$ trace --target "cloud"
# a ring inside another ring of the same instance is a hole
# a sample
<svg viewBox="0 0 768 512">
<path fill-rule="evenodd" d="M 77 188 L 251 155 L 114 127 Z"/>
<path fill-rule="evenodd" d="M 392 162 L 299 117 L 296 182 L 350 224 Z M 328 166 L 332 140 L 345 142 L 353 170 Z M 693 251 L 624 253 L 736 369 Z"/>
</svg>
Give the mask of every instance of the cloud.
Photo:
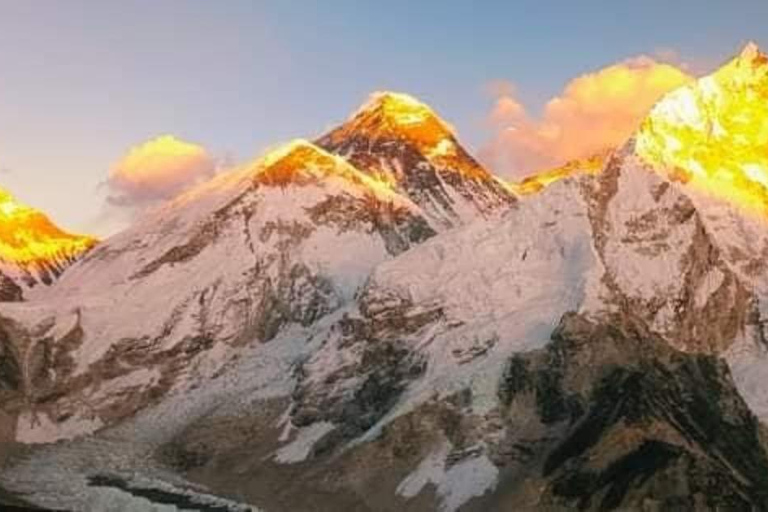
<svg viewBox="0 0 768 512">
<path fill-rule="evenodd" d="M 540 118 L 532 118 L 522 104 L 517 99 L 514 87 L 502 82 L 494 82 L 487 90 L 497 93 L 494 105 L 486 118 L 494 131 L 494 137 L 481 149 L 480 158 L 499 174 L 516 178 L 575 159 L 586 157 L 621 144 L 630 136 L 650 109 L 663 94 L 682 85 L 691 79 L 687 73 L 674 65 L 662 63 L 647 56 L 640 56 L 607 67 L 592 73 L 582 75 L 570 81 L 559 95 L 548 101 Z"/>
<path fill-rule="evenodd" d="M 191 186 L 211 178 L 216 172 L 216 162 L 202 146 L 180 140 L 170 135 L 163 135 L 132 148 L 117 162 L 111 167 L 106 184 L 108 191 L 107 202 L 114 206 L 134 208 L 142 208 L 174 197 Z"/>
</svg>

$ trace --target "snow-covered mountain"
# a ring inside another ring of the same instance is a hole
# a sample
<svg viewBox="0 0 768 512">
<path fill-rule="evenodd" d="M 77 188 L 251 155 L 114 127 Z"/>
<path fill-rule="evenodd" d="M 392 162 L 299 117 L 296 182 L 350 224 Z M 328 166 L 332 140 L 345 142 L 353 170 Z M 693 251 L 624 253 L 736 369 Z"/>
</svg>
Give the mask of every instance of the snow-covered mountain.
<svg viewBox="0 0 768 512">
<path fill-rule="evenodd" d="M 535 194 L 539 192 L 547 186 L 557 181 L 582 174 L 595 174 L 600 172 L 603 168 L 612 151 L 599 153 L 587 158 L 574 160 L 570 161 L 563 165 L 533 174 L 524 178 L 516 183 L 509 183 L 509 185 L 516 194 L 520 196 Z"/>
<path fill-rule="evenodd" d="M 417 208 L 341 160 L 306 141 L 295 141 L 266 155 L 261 161 L 219 178 L 184 195 L 137 223 L 134 227 L 96 247 L 35 302 L 1 310 L 0 327 L 7 336 L 22 328 L 26 340 L 6 352 L 18 374 L 7 387 L 17 392 L 5 411 L 19 410 L 14 436 L 21 442 L 45 442 L 87 432 L 118 421 L 162 397 L 169 390 L 199 383 L 216 371 L 245 344 L 267 343 L 289 324 L 307 326 L 350 302 L 374 266 L 434 234 Z M 21 362 L 31 358 L 37 362 L 32 367 Z"/>
<path fill-rule="evenodd" d="M 0 189 L 0 301 L 9 301 L 21 300 L 25 290 L 40 286 L 50 285 L 61 275 L 63 271 L 97 243 L 93 237 L 69 234 L 59 228 L 42 212 L 19 202 L 7 191 Z"/>
<path fill-rule="evenodd" d="M 390 185 L 393 190 L 409 198 L 421 207 L 433 227 L 439 231 L 481 218 L 489 218 L 504 212 L 515 203 L 515 197 L 509 186 L 486 171 L 459 143 L 453 129 L 425 104 L 406 94 L 390 92 L 373 93 L 365 104 L 343 124 L 318 139 L 317 144 L 329 151 L 342 156 L 359 169 Z"/>
<path fill-rule="evenodd" d="M 455 141 L 439 119 L 408 98 L 377 95 L 351 121 L 319 141 L 335 155 L 307 142 L 297 141 L 234 173 L 218 176 L 91 251 L 46 292 L 26 303 L 0 304 L 0 439 L 10 455 L 0 476 L 0 486 L 42 505 L 98 510 L 113 502 L 146 508 L 176 502 L 201 510 L 343 510 L 377 511 L 584 510 L 768 510 L 768 406 L 765 253 L 768 225 L 762 203 L 768 188 L 768 59 L 752 45 L 720 70 L 664 97 L 627 144 L 607 157 L 600 172 L 550 172 L 518 200 L 495 189 L 496 179 L 432 163 L 427 148 Z M 23 444 L 72 439 L 31 448 Z M 449 188 L 451 171 L 463 185 Z"/>
</svg>

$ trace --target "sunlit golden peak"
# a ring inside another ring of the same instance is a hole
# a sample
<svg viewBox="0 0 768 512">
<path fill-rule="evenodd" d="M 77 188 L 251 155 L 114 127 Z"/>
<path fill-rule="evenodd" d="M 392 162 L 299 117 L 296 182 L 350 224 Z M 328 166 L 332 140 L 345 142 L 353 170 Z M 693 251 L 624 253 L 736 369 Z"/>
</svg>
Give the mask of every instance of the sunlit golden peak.
<svg viewBox="0 0 768 512">
<path fill-rule="evenodd" d="M 364 186 L 373 191 L 391 195 L 392 183 L 385 180 L 379 180 L 366 176 L 341 157 L 330 153 L 316 145 L 304 139 L 296 139 L 269 152 L 261 158 L 257 165 L 254 178 L 257 183 L 270 186 L 284 186 L 290 184 L 299 185 L 335 177 L 360 185 Z"/>
<path fill-rule="evenodd" d="M 267 152 L 262 158 L 260 163 L 264 167 L 268 167 L 273 165 L 278 162 L 287 158 L 290 159 L 295 153 L 322 151 L 322 150 L 307 140 L 298 138 L 293 140 Z"/>
<path fill-rule="evenodd" d="M 744 47 L 739 57 L 739 58 L 752 61 L 766 58 L 764 53 L 760 49 L 756 43 L 750 40 Z"/>
<path fill-rule="evenodd" d="M 388 91 L 373 92 L 365 104 L 356 111 L 345 125 L 335 135 L 340 137 L 347 136 L 351 133 L 364 135 L 370 139 L 386 140 L 406 139 L 417 144 L 421 148 L 427 150 L 432 149 L 445 139 L 452 137 L 454 132 L 452 127 L 444 121 L 428 106 L 412 96 L 407 94 Z"/>
<path fill-rule="evenodd" d="M 6 190 L 1 187 L 0 188 L 0 203 L 13 200 L 13 196 Z"/>
<path fill-rule="evenodd" d="M 94 245 L 97 241 L 92 237 L 69 234 L 63 231 L 51 222 L 42 212 L 16 201 L 10 193 L 0 187 L 0 263 L 7 269 L 7 265 L 12 265 L 28 271 L 43 268 L 57 268 L 64 262 L 71 261 Z"/>
<path fill-rule="evenodd" d="M 727 200 L 743 208 L 768 216 L 768 58 L 751 42 L 737 57 L 712 74 L 680 88 L 665 96 L 652 110 L 636 137 L 635 147 L 638 154 L 652 166 L 713 196 Z"/>
<path fill-rule="evenodd" d="M 21 206 L 15 199 L 6 189 L 0 188 L 0 217 L 6 217 L 19 210 Z"/>
<path fill-rule="evenodd" d="M 367 103 L 361 108 L 359 112 L 380 111 L 386 120 L 401 125 L 410 125 L 437 122 L 446 130 L 450 131 L 450 127 L 440 119 L 431 108 L 414 97 L 407 94 L 388 91 L 380 91 L 372 94 Z"/>
<path fill-rule="evenodd" d="M 581 159 L 572 160 L 561 166 L 543 171 L 537 173 L 526 177 L 519 182 L 510 184 L 511 189 L 519 195 L 530 195 L 538 192 L 553 183 L 572 176 L 588 174 L 597 174 L 602 170 L 607 159 L 612 151 L 604 151 L 589 157 Z"/>
</svg>

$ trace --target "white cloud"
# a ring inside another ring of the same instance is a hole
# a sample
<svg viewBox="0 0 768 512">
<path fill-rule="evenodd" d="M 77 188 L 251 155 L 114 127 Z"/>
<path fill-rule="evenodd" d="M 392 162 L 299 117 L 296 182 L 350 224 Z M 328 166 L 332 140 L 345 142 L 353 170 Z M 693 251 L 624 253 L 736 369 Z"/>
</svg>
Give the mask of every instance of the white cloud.
<svg viewBox="0 0 768 512">
<path fill-rule="evenodd" d="M 540 119 L 532 118 L 518 100 L 513 85 L 495 81 L 488 89 L 496 94 L 495 104 L 486 118 L 496 132 L 491 141 L 482 148 L 480 156 L 495 172 L 508 177 L 516 178 L 613 148 L 622 143 L 631 135 L 648 112 L 661 96 L 692 79 L 685 71 L 671 64 L 660 63 L 648 56 L 639 56 L 572 79 L 559 94 L 548 102 Z"/>
<path fill-rule="evenodd" d="M 108 201 L 111 205 L 134 208 L 142 208 L 174 197 L 190 187 L 211 178 L 216 172 L 216 162 L 202 146 L 180 140 L 171 135 L 163 135 L 132 148 L 117 162 L 111 167 L 106 184 L 108 191 Z"/>
</svg>

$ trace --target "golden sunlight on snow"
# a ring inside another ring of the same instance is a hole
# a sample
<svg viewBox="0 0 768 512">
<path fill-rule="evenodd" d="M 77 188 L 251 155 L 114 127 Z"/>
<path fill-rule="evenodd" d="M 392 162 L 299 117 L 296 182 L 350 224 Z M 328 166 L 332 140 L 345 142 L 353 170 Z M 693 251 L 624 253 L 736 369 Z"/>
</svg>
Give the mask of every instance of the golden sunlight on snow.
<svg viewBox="0 0 768 512">
<path fill-rule="evenodd" d="M 309 141 L 302 139 L 296 139 L 269 152 L 257 162 L 254 172 L 254 179 L 257 183 L 270 186 L 284 186 L 290 184 L 298 185 L 309 182 L 335 177 L 341 178 L 357 185 L 362 185 L 372 192 L 377 194 L 392 195 L 393 184 L 383 180 L 371 178 L 356 169 L 343 158 L 327 152 Z"/>
<path fill-rule="evenodd" d="M 331 143 L 363 137 L 371 143 L 377 142 L 386 144 L 404 141 L 416 148 L 436 167 L 457 172 L 476 179 L 487 179 L 487 172 L 458 146 L 453 126 L 445 121 L 429 106 L 408 94 L 385 91 L 373 93 L 365 104 L 340 128 L 335 130 L 329 134 Z M 393 181 L 394 177 L 388 177 L 382 173 L 382 181 Z"/>
<path fill-rule="evenodd" d="M 510 186 L 514 192 L 520 195 L 526 195 L 535 194 L 554 182 L 573 176 L 581 174 L 589 174 L 593 175 L 598 173 L 602 170 L 608 154 L 607 152 L 587 158 L 571 161 L 562 166 L 547 170 L 527 177 L 517 183 L 511 183 Z"/>
<path fill-rule="evenodd" d="M 42 212 L 17 202 L 7 191 L 0 189 L 0 261 L 25 266 L 32 264 L 44 264 L 63 257 L 72 258 L 91 248 L 97 242 L 94 238 L 66 233 L 53 224 Z"/>
<path fill-rule="evenodd" d="M 768 58 L 751 42 L 738 57 L 713 74 L 670 93 L 654 107 L 638 134 L 636 140 L 636 151 L 649 165 L 664 169 L 671 177 L 687 183 L 716 197 L 730 201 L 747 210 L 768 214 Z"/>
</svg>

